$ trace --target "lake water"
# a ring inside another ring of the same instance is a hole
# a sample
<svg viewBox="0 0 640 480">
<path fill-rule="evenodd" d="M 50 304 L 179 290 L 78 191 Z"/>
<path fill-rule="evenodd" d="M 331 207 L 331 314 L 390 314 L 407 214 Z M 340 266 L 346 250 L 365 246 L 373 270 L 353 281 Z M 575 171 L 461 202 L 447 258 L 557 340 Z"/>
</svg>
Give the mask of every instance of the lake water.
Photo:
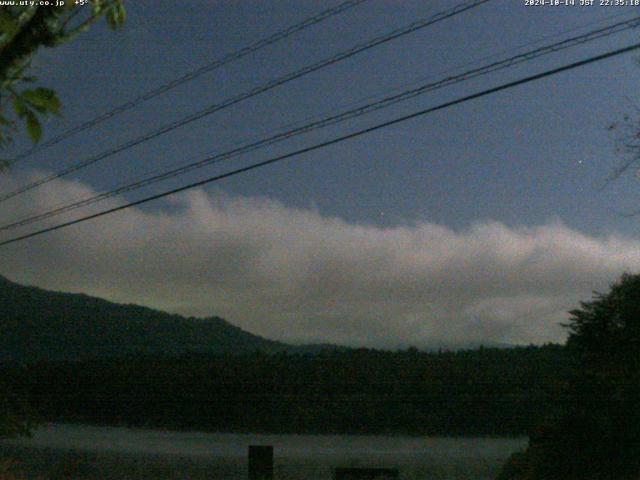
<svg viewBox="0 0 640 480">
<path fill-rule="evenodd" d="M 0 452 L 17 459 L 26 474 L 33 475 L 45 470 L 53 477 L 98 479 L 151 478 L 160 479 L 247 478 L 247 447 L 252 444 L 273 446 L 276 479 L 332 479 L 332 468 L 342 466 L 379 466 L 399 468 L 402 479 L 493 479 L 503 463 L 510 454 L 526 445 L 526 438 L 462 438 L 383 436 L 227 434 L 196 432 L 180 432 L 63 424 L 49 424 L 37 430 L 33 438 L 0 441 Z"/>
</svg>

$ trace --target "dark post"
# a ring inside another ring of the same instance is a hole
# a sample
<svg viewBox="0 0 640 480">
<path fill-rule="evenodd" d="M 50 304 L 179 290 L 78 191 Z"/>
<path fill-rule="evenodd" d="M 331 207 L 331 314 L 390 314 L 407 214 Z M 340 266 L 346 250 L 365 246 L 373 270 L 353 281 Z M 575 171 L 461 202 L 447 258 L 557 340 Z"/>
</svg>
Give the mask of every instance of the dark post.
<svg viewBox="0 0 640 480">
<path fill-rule="evenodd" d="M 249 472 L 249 480 L 273 480 L 273 446 L 249 446 L 248 452 Z"/>
</svg>

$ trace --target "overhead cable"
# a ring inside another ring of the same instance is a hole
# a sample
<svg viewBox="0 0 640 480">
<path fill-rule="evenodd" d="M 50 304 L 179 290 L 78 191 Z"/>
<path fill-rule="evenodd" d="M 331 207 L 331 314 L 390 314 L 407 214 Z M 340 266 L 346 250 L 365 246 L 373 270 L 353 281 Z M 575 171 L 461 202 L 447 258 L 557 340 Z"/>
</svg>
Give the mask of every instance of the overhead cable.
<svg viewBox="0 0 640 480">
<path fill-rule="evenodd" d="M 188 190 L 205 185 L 292 158 L 355 138 L 441 110 L 518 86 L 601 61 L 640 49 L 640 42 L 632 45 L 549 70 L 513 81 L 428 108 L 362 129 L 319 143 L 240 168 L 150 196 L 96 213 L 19 236 L 0 242 L 0 247 L 91 220 Z"/>
</svg>

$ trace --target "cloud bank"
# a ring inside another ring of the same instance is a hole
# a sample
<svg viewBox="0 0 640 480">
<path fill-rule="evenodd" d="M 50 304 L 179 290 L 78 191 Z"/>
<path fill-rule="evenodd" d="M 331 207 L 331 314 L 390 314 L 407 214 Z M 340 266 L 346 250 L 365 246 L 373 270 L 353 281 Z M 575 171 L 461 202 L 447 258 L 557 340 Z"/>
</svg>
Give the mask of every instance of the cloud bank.
<svg viewBox="0 0 640 480">
<path fill-rule="evenodd" d="M 171 199 L 163 208 L 131 209 L 0 249 L 0 273 L 16 281 L 57 290 L 83 292 L 123 303 L 137 303 L 187 315 L 202 316 L 218 315 L 256 334 L 289 342 L 325 342 L 379 347 L 457 345 L 472 343 L 539 343 L 565 340 L 565 331 L 558 323 L 566 319 L 566 311 L 591 296 L 592 289 L 603 290 L 623 272 L 640 270 L 640 241 L 614 235 L 605 238 L 588 236 L 557 222 L 531 227 L 510 227 L 497 222 L 483 221 L 458 231 L 430 222 L 384 228 L 373 225 L 355 224 L 311 210 L 292 208 L 267 198 L 230 197 L 221 192 L 194 191 Z M 96 193 L 79 182 L 56 181 L 4 204 L 0 217 L 2 223 Z M 25 182 L 26 178 L 0 177 L 0 188 L 3 192 Z M 119 204 L 123 199 L 113 199 L 96 206 L 95 210 Z M 8 238 L 14 232 L 2 232 L 0 238 Z"/>
</svg>

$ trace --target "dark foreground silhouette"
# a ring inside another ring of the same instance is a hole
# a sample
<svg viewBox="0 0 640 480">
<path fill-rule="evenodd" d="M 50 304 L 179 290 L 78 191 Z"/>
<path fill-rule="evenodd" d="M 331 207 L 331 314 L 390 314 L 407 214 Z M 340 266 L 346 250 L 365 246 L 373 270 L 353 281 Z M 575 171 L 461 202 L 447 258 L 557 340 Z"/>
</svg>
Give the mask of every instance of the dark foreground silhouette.
<svg viewBox="0 0 640 480">
<path fill-rule="evenodd" d="M 8 382 L 11 390 L 26 398 L 40 420 L 219 431 L 293 433 L 402 433 L 426 435 L 521 435 L 530 433 L 532 427 L 555 410 L 561 386 L 568 376 L 568 361 L 562 346 L 546 346 L 509 349 L 480 349 L 472 351 L 426 353 L 411 349 L 400 352 L 368 350 L 326 351 L 313 354 L 263 353 L 232 355 L 185 354 L 180 356 L 134 356 L 73 361 L 40 362 L 27 365 L 7 363 L 0 367 L 0 377 Z"/>
<path fill-rule="evenodd" d="M 503 469 L 500 480 L 568 480 L 637 480 L 640 476 L 640 275 L 624 275 L 607 294 L 595 294 L 592 301 L 581 303 L 581 307 L 573 311 L 567 327 L 570 333 L 567 343 L 567 350 L 572 359 L 574 367 L 566 387 L 560 414 L 549 417 L 531 436 L 527 450 L 512 456 Z"/>
</svg>

